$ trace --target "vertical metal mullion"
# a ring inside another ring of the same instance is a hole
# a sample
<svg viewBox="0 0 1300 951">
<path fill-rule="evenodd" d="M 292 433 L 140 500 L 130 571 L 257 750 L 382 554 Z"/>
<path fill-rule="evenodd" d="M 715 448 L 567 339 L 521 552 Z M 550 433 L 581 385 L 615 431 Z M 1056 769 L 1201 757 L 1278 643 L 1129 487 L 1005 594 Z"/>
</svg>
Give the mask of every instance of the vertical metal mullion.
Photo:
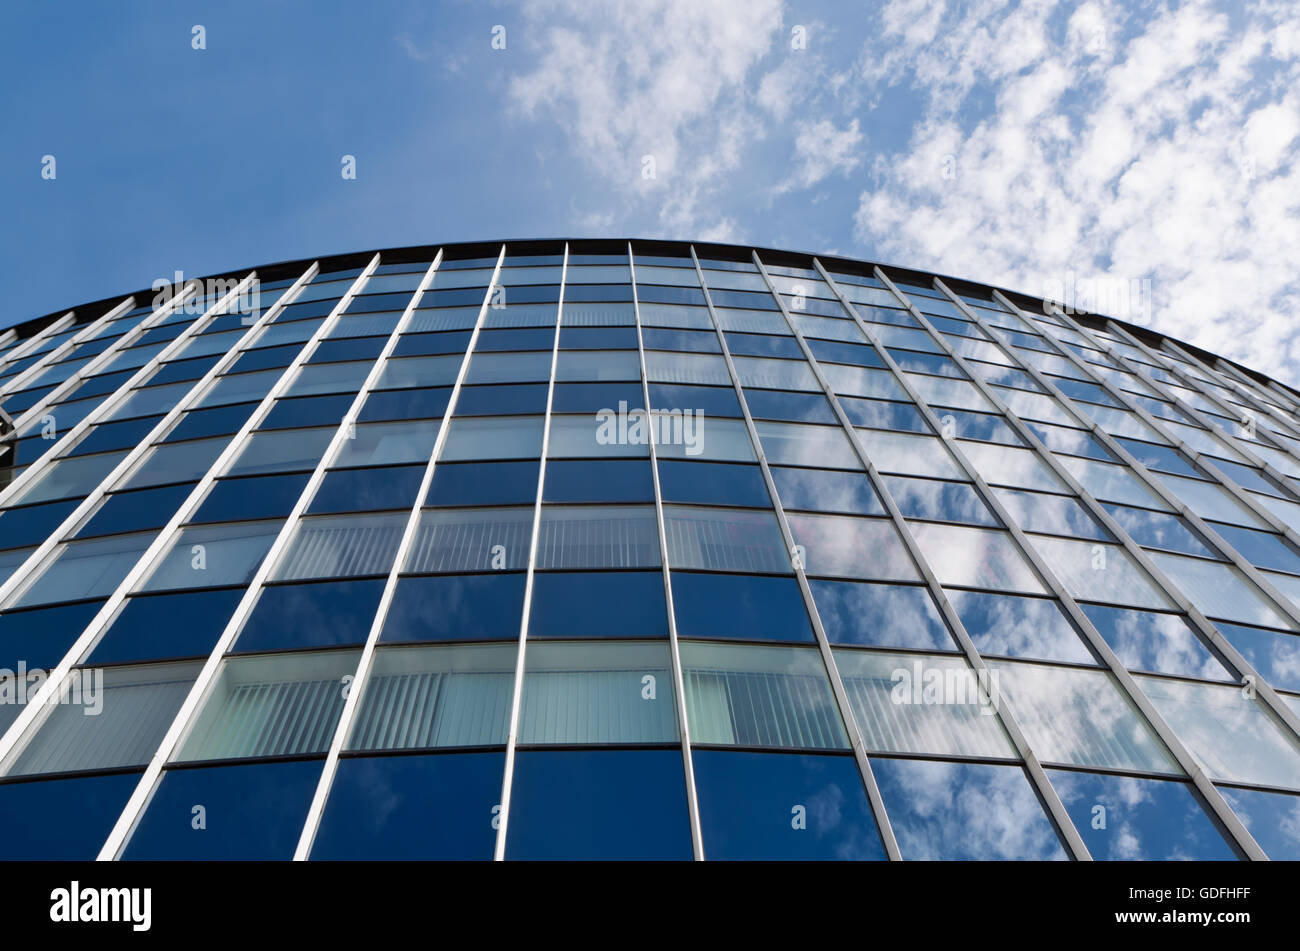
<svg viewBox="0 0 1300 951">
<path fill-rule="evenodd" d="M 346 420 L 340 424 L 296 502 L 245 589 L 240 600 L 183 701 L 97 857 L 100 861 L 117 859 L 153 795 L 167 760 L 193 726 L 196 715 L 218 680 L 224 656 L 250 614 L 267 576 L 280 558 L 297 529 L 300 518 L 323 475 L 326 463 L 348 432 Z M 377 267 L 381 256 L 376 253 L 300 350 L 187 499 L 155 542 L 168 537 L 179 538 L 179 527 L 196 508 L 216 476 L 244 447 L 249 434 L 263 419 L 309 357 L 334 326 Z M 153 565 L 141 558 L 136 570 L 148 570 Z"/>
<path fill-rule="evenodd" d="M 767 461 L 760 437 L 749 409 L 742 385 L 711 298 L 711 294 L 693 245 L 691 252 L 709 313 L 744 419 L 774 511 L 792 569 L 812 625 L 818 650 L 850 741 L 850 746 L 875 818 L 887 856 L 892 861 L 902 860 L 902 856 L 884 801 L 870 764 L 863 736 L 841 677 L 800 559 L 795 558 L 796 544 Z"/>
<path fill-rule="evenodd" d="M 1049 378 L 1030 363 L 1020 358 L 998 330 L 965 306 L 937 277 L 934 282 L 1028 373 L 1036 381 L 1079 418 L 1105 447 L 1127 465 L 1144 485 L 1200 532 L 1273 601 L 1278 609 L 1300 628 L 1300 612 L 1246 559 L 1209 524 L 1205 522 L 1090 416 L 1083 407 L 1063 393 Z M 1202 638 L 1210 643 L 1235 667 L 1239 677 L 1250 678 L 1266 705 L 1300 738 L 1300 718 L 1249 661 L 1183 593 L 1176 585 L 1172 584 L 1147 553 L 1101 505 L 1089 509 L 1139 562 L 1165 594 L 1187 615 Z M 1103 377 L 1088 369 L 1086 362 L 1054 340 L 1046 338 L 1079 369 L 1090 375 L 1096 384 L 1118 401 L 1124 394 Z M 1028 429 L 1021 435 L 1036 447 L 1041 440 Z M 1087 492 L 1081 492 L 1080 498 L 1091 498 Z M 1076 482 L 1071 475 L 1067 483 L 1073 486 Z M 1059 471 L 1070 475 L 1062 465 Z"/>
<path fill-rule="evenodd" d="M 525 578 L 525 584 L 507 735 L 507 739 L 493 860 L 504 862 L 520 719 L 523 682 L 526 672 L 526 655 L 532 596 L 545 485 L 545 470 L 549 446 L 550 427 L 562 317 L 567 278 L 569 245 L 565 242 L 551 363 L 549 372 L 547 397 L 540 454 L 537 490 L 535 499 Z"/>
<path fill-rule="evenodd" d="M 947 597 L 942 585 L 924 557 L 890 491 L 863 447 L 838 398 L 772 282 L 758 254 L 754 251 L 753 259 L 822 388 L 855 452 L 861 462 L 899 537 L 958 642 L 968 663 L 975 672 L 989 672 L 987 665 Z M 997 713 L 1023 764 L 1039 799 L 1044 804 L 1073 858 L 1090 861 L 1091 856 L 1054 788 L 1050 783 L 1032 746 L 1011 710 L 1000 705 Z M 845 301 L 837 286 L 814 258 L 817 270 L 889 369 L 897 382 L 938 433 L 942 431 L 932 411 L 923 401 L 878 339 Z M 962 457 L 960 462 L 969 476 L 974 475 Z"/>
<path fill-rule="evenodd" d="M 668 628 L 671 668 L 673 677 L 686 786 L 688 813 L 695 861 L 706 859 L 699 814 L 698 793 L 695 779 L 685 694 L 685 681 L 681 661 L 670 574 L 670 566 L 661 488 L 657 462 L 657 431 L 650 394 L 634 261 L 631 243 L 627 245 L 636 328 L 639 366 L 646 419 L 650 431 L 649 459 L 652 476 Z"/>
<path fill-rule="evenodd" d="M 395 591 L 402 568 L 417 533 L 422 509 L 441 448 L 445 443 L 455 396 L 462 381 L 471 355 L 470 347 L 477 335 L 472 333 L 444 415 L 407 519 L 359 658 L 353 680 L 327 750 L 326 757 L 292 860 L 300 861 L 308 859 L 337 769 L 340 755 L 359 710 L 362 695 L 369 686 L 376 649 Z M 401 336 L 406 330 L 424 294 L 433 282 L 444 252 L 441 248 L 427 269 L 373 367 L 369 378 L 343 421 L 344 426 L 353 421 L 377 379 L 382 373 Z M 389 731 L 386 724 L 383 736 Z"/>
<path fill-rule="evenodd" d="M 1199 765 L 1071 595 L 973 465 L 968 463 L 953 439 L 951 448 L 973 475 L 986 501 L 1007 527 L 1022 552 L 1064 607 L 1093 650 L 1102 660 L 1131 702 L 1139 709 L 1243 852 L 1251 858 L 1259 860 L 1267 857 Z M 965 360 L 933 326 L 920 311 L 893 283 L 878 266 L 875 275 L 906 307 L 909 313 L 944 352 L 967 376 L 1057 477 L 1075 492 L 1092 514 L 1104 514 L 1103 522 L 1113 520 L 1046 448 L 983 378 L 971 370 Z M 1126 533 L 1115 536 L 1122 539 Z"/>
<path fill-rule="evenodd" d="M 1212 366 L 1171 341 L 1167 341 L 1172 348 L 1181 355 L 1202 367 L 1215 376 L 1230 383 L 1233 392 L 1250 403 L 1252 407 L 1272 420 L 1274 425 L 1282 427 L 1292 439 L 1300 439 L 1300 425 L 1296 420 L 1285 415 L 1286 410 L 1266 398 L 1250 379 L 1236 367 L 1225 361 L 1223 367 Z"/>
<path fill-rule="evenodd" d="M 0 604 L 5 604 L 14 593 L 36 578 L 46 566 L 50 555 L 64 538 L 107 492 L 107 488 L 126 475 L 138 461 L 147 456 L 152 448 L 152 443 L 181 412 L 184 401 L 194 396 L 215 374 L 215 367 L 192 385 L 185 395 L 117 464 L 99 483 L 24 560 L 22 564 L 0 585 Z M 92 420 L 98 421 L 107 406 L 110 411 L 117 406 L 129 391 L 129 385 L 150 372 L 178 348 L 169 346 L 144 366 L 121 388 L 105 400 L 96 410 L 66 433 L 60 443 L 72 446 L 71 440 L 88 429 Z M 172 343 L 183 345 L 197 329 L 220 315 L 215 313 L 229 300 L 237 297 L 247 283 L 256 277 L 253 271 L 241 283 L 218 302 Z M 27 484 L 31 470 L 42 471 L 68 455 L 47 452 L 10 485 Z"/>
</svg>

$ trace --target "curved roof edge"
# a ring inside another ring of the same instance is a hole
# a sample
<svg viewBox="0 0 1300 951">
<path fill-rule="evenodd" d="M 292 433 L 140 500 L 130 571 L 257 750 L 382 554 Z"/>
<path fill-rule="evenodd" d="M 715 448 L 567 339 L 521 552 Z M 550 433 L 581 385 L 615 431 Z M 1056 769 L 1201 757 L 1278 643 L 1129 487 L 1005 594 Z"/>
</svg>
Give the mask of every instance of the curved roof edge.
<svg viewBox="0 0 1300 951">
<path fill-rule="evenodd" d="M 878 267 L 890 277 L 914 283 L 919 279 L 940 278 L 954 293 L 990 298 L 994 290 L 1001 293 L 1023 310 L 1042 311 L 1044 299 L 1007 288 L 938 272 L 830 254 L 745 245 L 685 240 L 641 238 L 548 237 L 544 238 L 512 238 L 377 248 L 367 250 L 305 257 L 227 270 L 189 279 L 204 281 L 242 276 L 256 270 L 263 281 L 295 276 L 315 261 L 331 264 L 330 271 L 363 266 L 377 253 L 392 260 L 430 260 L 440 247 L 456 258 L 495 255 L 503 244 L 525 254 L 552 252 L 567 243 L 585 253 L 608 253 L 625 249 L 629 242 L 646 253 L 678 252 L 693 245 L 699 255 L 723 259 L 748 260 L 749 251 L 757 251 L 766 263 L 810 268 L 812 259 L 851 270 Z M 1070 316 L 1086 325 L 1113 322 L 1147 344 L 1157 346 L 1162 340 L 1170 341 L 1213 366 L 1216 361 L 1227 364 L 1261 383 L 1275 383 L 1300 399 L 1300 389 L 1218 354 L 1159 331 L 1095 312 L 1072 310 Z M 52 322 L 72 312 L 75 324 L 94 319 L 129 297 L 151 298 L 155 292 L 151 286 L 76 305 L 0 328 L 0 333 L 15 329 L 20 339 L 32 336 Z"/>
</svg>

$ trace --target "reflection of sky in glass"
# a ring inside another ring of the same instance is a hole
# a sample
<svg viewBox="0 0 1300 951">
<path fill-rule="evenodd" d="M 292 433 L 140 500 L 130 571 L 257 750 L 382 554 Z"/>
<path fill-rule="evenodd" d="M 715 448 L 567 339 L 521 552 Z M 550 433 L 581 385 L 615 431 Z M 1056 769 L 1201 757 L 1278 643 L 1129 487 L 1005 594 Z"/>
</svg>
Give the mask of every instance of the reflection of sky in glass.
<svg viewBox="0 0 1300 951">
<path fill-rule="evenodd" d="M 1300 789 L 1300 744 L 1281 727 L 1260 701 L 1246 697 L 1241 688 L 1170 681 L 1140 675 L 1139 683 L 1158 711 L 1209 775 L 1216 780 Z"/>
<path fill-rule="evenodd" d="M 851 756 L 797 755 L 695 749 L 692 756 L 706 859 L 718 860 L 880 860 L 886 857 L 855 761 Z"/>
<path fill-rule="evenodd" d="M 989 667 L 1000 672 L 1000 688 L 1036 755 L 1045 762 L 1178 774 L 1179 768 L 1149 725 L 1114 682 L 1110 674 L 1099 670 L 1054 667 L 990 660 Z"/>
<path fill-rule="evenodd" d="M 870 762 L 903 857 L 910 860 L 1064 860 L 1068 857 L 1021 767 L 874 758 Z"/>
<path fill-rule="evenodd" d="M 1237 857 L 1187 783 L 1050 769 L 1048 775 L 1094 860 L 1230 860 Z"/>
<path fill-rule="evenodd" d="M 947 585 L 972 586 L 1030 593 L 1046 593 L 1045 588 L 1017 548 L 1007 532 L 948 525 L 909 523 L 910 528 L 923 555 L 941 583 Z"/>
<path fill-rule="evenodd" d="M 1180 615 L 1134 611 L 1091 604 L 1079 605 L 1126 668 L 1202 679 L 1229 680 L 1233 678 L 1197 637 L 1189 623 Z"/>
<path fill-rule="evenodd" d="M 808 582 L 828 640 L 832 643 L 953 651 L 957 649 L 928 591 L 921 587 L 812 579 Z"/>
<path fill-rule="evenodd" d="M 1029 539 L 1073 598 L 1106 602 L 1136 607 L 1173 609 L 1173 605 L 1123 549 L 1115 545 L 1101 545 L 1091 541 L 1033 535 Z"/>
<path fill-rule="evenodd" d="M 1256 790 L 1220 787 L 1220 791 L 1256 841 L 1272 860 L 1300 861 L 1300 796 Z"/>
<path fill-rule="evenodd" d="M 919 576 L 894 527 L 888 520 L 814 515 L 790 515 L 788 519 L 795 543 L 803 549 L 804 567 L 809 575 L 821 575 L 907 581 L 919 580 Z"/>
<path fill-rule="evenodd" d="M 1252 624 L 1289 629 L 1295 628 L 1250 581 L 1234 566 L 1162 553 L 1152 553 L 1152 560 L 1205 616 Z"/>
<path fill-rule="evenodd" d="M 970 524 L 1000 527 L 1000 523 L 979 496 L 971 484 L 918 479 L 898 476 L 884 476 L 886 488 L 895 501 L 904 517 L 959 522 Z"/>
<path fill-rule="evenodd" d="M 1027 531 L 1046 532 L 1070 536 L 1111 540 L 1110 534 L 1087 512 L 1076 498 L 998 488 L 993 491 L 1017 525 Z"/>
<path fill-rule="evenodd" d="M 980 653 L 987 656 L 1007 656 L 1095 665 L 1095 660 L 1054 600 L 1034 599 L 957 590 L 947 591 L 949 599 Z"/>
<path fill-rule="evenodd" d="M 1266 681 L 1276 688 L 1284 690 L 1300 690 L 1300 637 L 1217 621 L 1216 625 L 1233 646 L 1237 648 Z"/>
</svg>

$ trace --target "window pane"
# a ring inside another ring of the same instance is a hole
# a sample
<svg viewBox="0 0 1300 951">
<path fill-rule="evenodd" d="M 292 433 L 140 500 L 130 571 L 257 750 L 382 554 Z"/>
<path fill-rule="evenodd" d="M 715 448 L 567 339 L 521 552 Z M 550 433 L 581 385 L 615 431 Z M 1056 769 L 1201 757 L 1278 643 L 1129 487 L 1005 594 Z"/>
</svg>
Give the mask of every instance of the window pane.
<svg viewBox="0 0 1300 951">
<path fill-rule="evenodd" d="M 331 465 L 338 467 L 383 465 L 425 462 L 431 454 L 439 427 L 439 421 L 415 421 L 411 422 L 377 423 L 362 424 L 349 431 L 349 437 L 343 443 Z"/>
<path fill-rule="evenodd" d="M 245 447 L 234 460 L 224 474 L 231 475 L 314 469 L 335 433 L 334 427 L 253 433 Z"/>
<path fill-rule="evenodd" d="M 940 439 L 935 437 L 875 430 L 856 429 L 857 437 L 872 463 L 883 473 L 897 473 L 957 479 L 965 479 L 965 475 L 950 455 Z"/>
<path fill-rule="evenodd" d="M 141 589 L 148 591 L 182 588 L 245 584 L 249 582 L 278 534 L 282 524 L 279 520 L 218 524 L 184 529 L 170 550 L 161 560 Z"/>
<path fill-rule="evenodd" d="M 997 655 L 1093 665 L 1096 661 L 1055 600 L 1026 598 L 967 591 L 954 590 L 947 593 L 950 601 L 979 652 L 986 656 Z"/>
<path fill-rule="evenodd" d="M 522 690 L 518 743 L 526 745 L 671 743 L 679 740 L 668 648 L 666 643 L 549 642 L 528 644 L 526 651 L 526 668 Z"/>
<path fill-rule="evenodd" d="M 527 566 L 529 546 L 532 533 L 533 511 L 531 507 L 497 509 L 438 509 L 424 511 L 403 571 L 412 573 L 423 572 L 480 571 L 522 569 Z"/>
<path fill-rule="evenodd" d="M 1128 554 L 1118 546 L 1071 539 L 1030 536 L 1031 543 L 1040 554 L 1071 596 L 1077 599 L 1098 601 L 1134 607 L 1171 609 L 1175 607 Z"/>
<path fill-rule="evenodd" d="M 941 583 L 947 585 L 991 588 L 997 590 L 1031 593 L 1047 593 L 1042 584 L 1007 532 L 976 528 L 923 523 L 909 523 L 910 528 L 922 554 Z"/>
<path fill-rule="evenodd" d="M 176 760 L 187 761 L 323 753 L 328 747 L 345 700 L 346 677 L 355 673 L 358 652 L 340 651 L 235 657 L 226 660 Z"/>
<path fill-rule="evenodd" d="M 957 648 L 928 591 L 921 587 L 852 582 L 813 580 L 808 581 L 828 640 L 832 643 L 952 651 Z"/>
<path fill-rule="evenodd" d="M 692 742 L 707 745 L 827 749 L 847 749 L 848 742 L 819 654 L 813 649 L 727 645 L 686 642 L 679 644 Z"/>
<path fill-rule="evenodd" d="M 653 506 L 564 506 L 548 505 L 543 508 L 539 533 L 536 565 L 537 569 L 658 567 L 660 563 L 657 525 Z"/>
<path fill-rule="evenodd" d="M 904 860 L 1064 860 L 1068 857 L 1023 770 L 1015 766 L 872 758 L 871 763 Z"/>
<path fill-rule="evenodd" d="M 1178 766 L 1149 725 L 1107 672 L 1073 668 L 1060 668 L 1002 661 L 989 661 L 990 668 L 999 673 L 999 686 L 1036 755 L 1044 762 L 1166 773 L 1180 773 Z"/>
<path fill-rule="evenodd" d="M 675 568 L 688 568 L 708 570 L 790 573 L 790 564 L 774 512 L 664 505 L 664 517 L 670 564 Z"/>
<path fill-rule="evenodd" d="M 818 515 L 789 515 L 788 522 L 806 572 L 810 575 L 816 575 L 909 581 L 920 580 L 920 576 L 893 526 L 888 520 Z"/>
<path fill-rule="evenodd" d="M 311 517 L 301 520 L 285 553 L 272 572 L 271 578 L 276 581 L 386 574 L 390 568 L 408 519 L 406 512 L 380 515 L 354 515 Z"/>
<path fill-rule="evenodd" d="M 995 686 L 988 677 L 980 678 L 963 658 L 940 655 L 925 656 L 846 650 L 837 650 L 834 657 L 868 751 L 1013 758 L 1017 755 L 997 716 Z"/>
<path fill-rule="evenodd" d="M 535 458 L 541 455 L 543 417 L 527 416 L 491 418 L 454 418 L 439 460 L 448 461 L 517 458 Z"/>
<path fill-rule="evenodd" d="M 1157 566 L 1205 616 L 1243 623 L 1294 630 L 1294 625 L 1274 607 L 1270 600 L 1234 566 L 1176 555 L 1154 552 L 1150 555 Z"/>
<path fill-rule="evenodd" d="M 347 750 L 395 750 L 503 745 L 506 741 L 513 688 L 517 648 L 513 643 L 500 645 L 405 648 L 383 648 L 376 652 L 370 675 L 364 685 L 357 716 L 346 745 Z"/>
<path fill-rule="evenodd" d="M 126 576 L 155 537 L 152 533 L 135 533 L 94 540 L 74 542 L 61 546 L 54 557 L 17 598 L 10 602 L 9 607 L 24 606 L 109 596 Z"/>
<path fill-rule="evenodd" d="M 1246 696 L 1241 687 L 1179 682 L 1143 676 L 1139 678 L 1141 687 L 1158 711 L 1213 780 L 1300 789 L 1300 744 L 1258 700 Z"/>
</svg>

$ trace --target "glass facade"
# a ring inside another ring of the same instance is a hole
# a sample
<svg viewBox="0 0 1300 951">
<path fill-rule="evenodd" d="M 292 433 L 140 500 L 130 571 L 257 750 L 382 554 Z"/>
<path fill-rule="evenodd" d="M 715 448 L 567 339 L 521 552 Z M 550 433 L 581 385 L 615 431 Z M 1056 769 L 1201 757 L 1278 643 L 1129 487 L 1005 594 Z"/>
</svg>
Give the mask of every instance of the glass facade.
<svg viewBox="0 0 1300 951">
<path fill-rule="evenodd" d="M 1300 859 L 1300 392 L 1151 332 L 970 283 L 861 262 L 710 244 L 557 241 L 411 248 L 301 262 L 196 283 L 163 300 L 145 292 L 26 323 L 0 342 L 0 803 L 6 859 Z"/>
</svg>

